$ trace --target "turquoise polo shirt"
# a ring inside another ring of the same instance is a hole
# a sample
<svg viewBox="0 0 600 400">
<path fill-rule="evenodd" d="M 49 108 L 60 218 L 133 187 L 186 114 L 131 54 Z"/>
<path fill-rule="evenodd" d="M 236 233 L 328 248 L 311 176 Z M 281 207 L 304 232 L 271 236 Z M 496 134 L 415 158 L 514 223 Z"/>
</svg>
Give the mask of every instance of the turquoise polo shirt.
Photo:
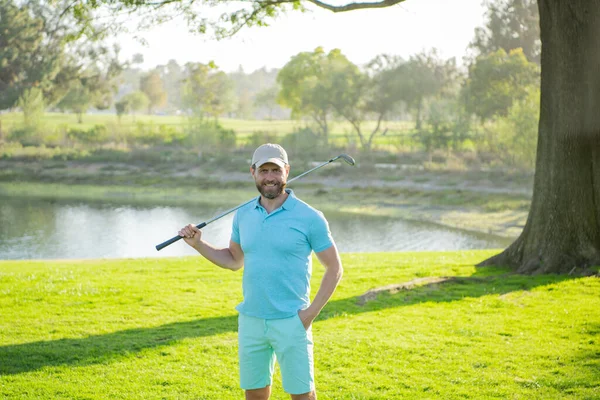
<svg viewBox="0 0 600 400">
<path fill-rule="evenodd" d="M 299 310 L 308 307 L 310 300 L 310 280 L 312 272 L 312 251 L 320 252 L 329 248 L 334 243 L 326 220 L 322 213 L 297 198 L 291 189 L 285 189 L 289 196 L 281 207 L 268 214 L 259 202 L 260 195 L 256 200 L 238 209 L 234 217 L 231 240 L 239 244 L 244 252 L 243 287 L 243 302 L 236 307 L 239 312 L 248 316 L 266 319 L 286 318 L 297 314 Z"/>
</svg>

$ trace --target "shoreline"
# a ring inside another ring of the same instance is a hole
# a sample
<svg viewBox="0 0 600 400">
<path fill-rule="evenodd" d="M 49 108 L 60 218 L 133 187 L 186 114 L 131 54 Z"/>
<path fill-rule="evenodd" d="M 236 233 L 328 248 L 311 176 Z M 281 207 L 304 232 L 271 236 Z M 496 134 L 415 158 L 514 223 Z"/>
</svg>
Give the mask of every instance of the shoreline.
<svg viewBox="0 0 600 400">
<path fill-rule="evenodd" d="M 316 190 L 305 187 L 293 188 L 300 197 L 316 208 L 324 212 L 339 212 L 353 214 L 361 214 L 429 223 L 470 232 L 485 234 L 507 239 L 516 239 L 522 230 L 527 217 L 527 210 L 485 210 L 477 206 L 465 204 L 458 206 L 432 204 L 420 199 L 416 202 L 408 196 L 401 194 L 396 194 L 391 201 L 380 202 L 376 195 L 369 198 L 369 193 L 379 189 L 368 187 L 357 189 L 325 191 L 321 189 Z M 92 203 L 137 205 L 142 206 L 194 206 L 219 204 L 227 208 L 233 207 L 254 197 L 255 191 L 248 189 L 205 190 L 188 188 L 176 190 L 165 188 L 154 188 L 119 186 L 104 186 L 85 184 L 72 185 L 72 184 L 29 182 L 0 182 L 0 198 L 15 199 L 23 198 L 44 201 L 85 202 Z M 421 192 L 411 191 L 411 195 L 421 195 Z"/>
<path fill-rule="evenodd" d="M 516 239 L 524 226 L 528 213 L 531 194 L 531 176 L 505 174 L 487 171 L 457 171 L 393 170 L 389 168 L 353 167 L 340 166 L 321 170 L 305 177 L 290 186 L 308 203 L 325 212 L 357 213 L 430 223 L 471 232 L 481 233 L 509 239 Z M 217 171 L 196 165 L 150 166 L 116 163 L 64 162 L 20 162 L 0 160 L 0 198 L 28 198 L 58 201 L 79 201 L 116 204 L 186 206 L 219 204 L 229 209 L 257 195 L 248 172 L 241 172 L 237 169 Z M 299 173 L 292 170 L 292 177 Z"/>
</svg>

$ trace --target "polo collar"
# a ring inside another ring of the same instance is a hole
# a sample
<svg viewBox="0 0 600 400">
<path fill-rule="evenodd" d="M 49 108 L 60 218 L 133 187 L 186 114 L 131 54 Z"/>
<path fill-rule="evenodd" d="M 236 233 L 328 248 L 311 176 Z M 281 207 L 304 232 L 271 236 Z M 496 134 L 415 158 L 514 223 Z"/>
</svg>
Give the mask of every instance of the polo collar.
<svg viewBox="0 0 600 400">
<path fill-rule="evenodd" d="M 286 188 L 285 191 L 288 195 L 288 197 L 281 206 L 280 208 L 283 209 L 287 210 L 291 210 L 295 207 L 299 200 L 298 199 L 295 195 L 292 189 Z M 263 208 L 261 204 L 260 205 L 260 200 L 261 196 L 260 195 L 258 195 L 254 202 L 255 208 Z"/>
</svg>

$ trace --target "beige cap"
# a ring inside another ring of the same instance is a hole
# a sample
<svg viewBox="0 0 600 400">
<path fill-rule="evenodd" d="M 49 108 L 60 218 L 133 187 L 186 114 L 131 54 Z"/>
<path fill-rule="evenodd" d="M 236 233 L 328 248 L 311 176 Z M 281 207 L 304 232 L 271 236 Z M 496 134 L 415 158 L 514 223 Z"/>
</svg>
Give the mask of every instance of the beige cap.
<svg viewBox="0 0 600 400">
<path fill-rule="evenodd" d="M 286 151 L 280 145 L 276 144 L 267 143 L 258 147 L 255 151 L 252 158 L 252 165 L 257 168 L 266 163 L 270 162 L 278 165 L 283 168 L 284 166 L 288 164 L 288 157 Z"/>
</svg>

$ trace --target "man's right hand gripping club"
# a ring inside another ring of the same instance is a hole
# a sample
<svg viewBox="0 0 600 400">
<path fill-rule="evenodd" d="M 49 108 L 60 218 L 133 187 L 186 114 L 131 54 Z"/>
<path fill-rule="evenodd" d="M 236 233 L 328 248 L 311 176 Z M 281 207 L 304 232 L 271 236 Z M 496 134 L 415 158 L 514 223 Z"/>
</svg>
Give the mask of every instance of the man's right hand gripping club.
<svg viewBox="0 0 600 400">
<path fill-rule="evenodd" d="M 200 229 L 198 229 L 194 224 L 189 224 L 181 229 L 178 233 L 184 240 L 186 243 L 198 251 L 199 245 L 200 247 L 202 233 Z"/>
<path fill-rule="evenodd" d="M 202 232 L 198 227 L 192 224 L 189 224 L 182 228 L 178 233 L 184 240 L 185 242 L 208 260 L 220 267 L 225 269 L 238 270 L 243 267 L 244 257 L 243 252 L 239 244 L 231 241 L 229 247 L 223 248 L 221 249 L 215 248 L 202 240 Z"/>
</svg>

